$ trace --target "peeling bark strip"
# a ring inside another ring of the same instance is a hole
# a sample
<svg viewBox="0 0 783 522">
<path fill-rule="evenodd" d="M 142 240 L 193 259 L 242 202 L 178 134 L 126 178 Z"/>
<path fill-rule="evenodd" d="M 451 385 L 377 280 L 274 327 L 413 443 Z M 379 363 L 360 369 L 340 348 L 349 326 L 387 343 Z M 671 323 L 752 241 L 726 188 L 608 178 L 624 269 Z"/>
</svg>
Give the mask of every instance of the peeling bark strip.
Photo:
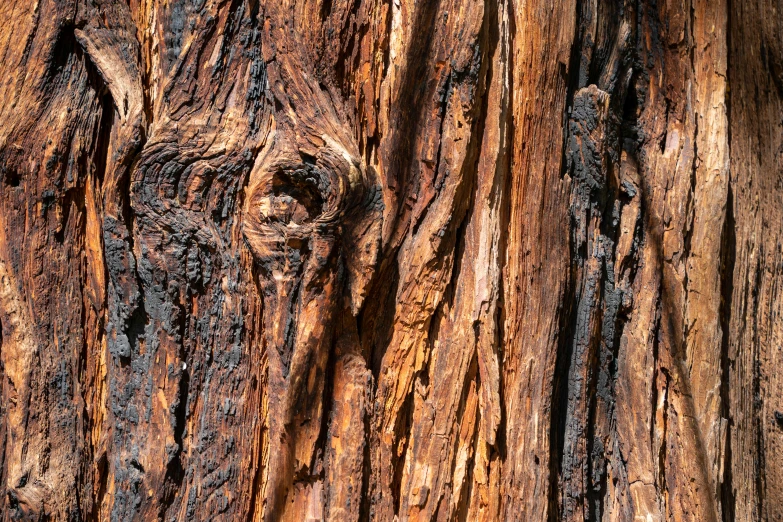
<svg viewBox="0 0 783 522">
<path fill-rule="evenodd" d="M 783 521 L 783 244 L 783 2 L 580 0 L 8 0 L 0 5 L 0 514 L 2 520 L 502 521 Z"/>
</svg>

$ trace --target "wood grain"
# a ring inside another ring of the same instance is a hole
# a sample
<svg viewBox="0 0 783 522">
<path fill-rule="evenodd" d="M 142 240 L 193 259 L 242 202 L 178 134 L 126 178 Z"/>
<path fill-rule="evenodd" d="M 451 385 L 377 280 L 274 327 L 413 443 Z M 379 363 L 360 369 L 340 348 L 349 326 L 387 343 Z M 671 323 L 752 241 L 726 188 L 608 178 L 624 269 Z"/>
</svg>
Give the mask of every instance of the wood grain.
<svg viewBox="0 0 783 522">
<path fill-rule="evenodd" d="M 0 5 L 0 482 L 0 520 L 507 521 L 783 521 L 783 381 L 778 369 L 783 361 L 783 3 L 718 0 L 35 0 L 8 0 Z"/>
</svg>

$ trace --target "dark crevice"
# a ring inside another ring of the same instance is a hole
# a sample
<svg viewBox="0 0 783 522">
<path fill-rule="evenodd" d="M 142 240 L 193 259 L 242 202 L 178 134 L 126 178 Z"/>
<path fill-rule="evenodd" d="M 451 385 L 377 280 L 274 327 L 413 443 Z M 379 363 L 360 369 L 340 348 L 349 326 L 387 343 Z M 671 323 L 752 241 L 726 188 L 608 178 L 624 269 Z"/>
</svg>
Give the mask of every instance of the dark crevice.
<svg viewBox="0 0 783 522">
<path fill-rule="evenodd" d="M 436 25 L 436 16 L 440 6 L 440 0 L 420 3 L 416 5 L 413 22 L 410 32 L 412 37 L 403 63 L 417 64 L 416 66 L 404 69 L 403 75 L 399 81 L 399 95 L 397 106 L 402 108 L 396 119 L 397 129 L 387 137 L 390 163 L 387 170 L 394 178 L 402 189 L 403 205 L 407 204 L 407 193 L 415 192 L 416 188 L 411 186 L 413 181 L 414 149 L 414 139 L 425 116 L 424 104 L 430 99 L 426 95 L 426 87 L 431 74 L 426 68 L 432 48 Z M 391 256 L 391 252 L 384 252 L 384 257 Z M 397 216 L 399 209 L 391 214 Z"/>
<path fill-rule="evenodd" d="M 555 363 L 551 397 L 549 462 L 550 474 L 548 502 L 548 522 L 556 522 L 563 518 L 561 498 L 567 493 L 562 490 L 563 471 L 563 462 L 565 450 L 567 423 L 569 415 L 569 382 L 572 369 L 574 345 L 574 337 L 576 333 L 578 302 L 580 298 L 579 281 L 581 266 L 577 259 L 584 259 L 584 253 L 577 244 L 575 231 L 579 225 L 575 222 L 574 213 L 570 210 L 568 239 L 569 269 L 565 282 L 565 288 L 559 302 L 557 313 L 559 335 Z M 564 114 L 564 127 L 561 163 L 561 179 L 567 174 L 572 166 L 568 160 L 571 122 L 570 113 L 573 102 L 573 97 L 578 87 L 578 80 L 566 70 L 564 76 L 567 83 L 567 93 Z M 577 68 L 580 59 L 579 19 L 571 50 L 570 67 Z"/>
<path fill-rule="evenodd" d="M 685 228 L 682 232 L 683 238 L 683 251 L 681 258 L 685 260 L 687 267 L 687 260 L 690 256 L 692 248 L 693 225 L 696 204 L 695 199 L 697 183 L 697 170 L 700 162 L 698 146 L 699 119 L 695 117 L 694 128 L 693 151 L 694 156 L 691 164 L 690 175 L 690 186 L 687 194 L 686 207 L 686 218 L 683 223 Z M 688 336 L 688 329 L 687 318 L 683 317 L 684 336 L 686 340 Z M 687 293 L 688 283 L 688 270 L 685 270 L 683 286 Z"/>
<path fill-rule="evenodd" d="M 455 238 L 453 254 L 453 263 L 449 281 L 444 289 L 443 296 L 443 301 L 448 301 L 451 307 L 454 305 L 454 301 L 459 284 L 460 276 L 462 269 L 463 260 L 466 243 L 465 233 L 470 219 L 470 208 L 463 215 L 461 220 L 455 232 Z M 475 201 L 475 191 L 471 191 L 469 207 L 472 209 Z M 435 320 L 431 324 L 435 326 Z M 432 339 L 432 335 L 430 335 L 429 339 Z"/>
<path fill-rule="evenodd" d="M 476 452 L 476 444 L 481 427 L 480 418 L 482 411 L 477 404 L 476 418 L 470 444 L 473 450 L 464 465 L 466 470 L 460 494 L 455 503 L 457 507 L 452 519 L 461 520 L 467 520 L 467 513 L 471 497 L 473 478 L 474 461 Z M 465 418 L 470 391 L 471 383 L 475 381 L 476 394 L 480 393 L 481 383 L 478 368 L 478 356 L 475 350 L 469 363 L 462 386 L 462 391 L 456 416 L 457 421 L 456 426 L 461 426 Z M 459 437 L 454 437 L 452 444 L 452 455 L 457 455 L 461 441 Z M 448 475 L 454 478 L 457 459 L 453 457 Z M 438 514 L 441 505 L 440 501 L 430 520 L 441 520 Z"/>
<path fill-rule="evenodd" d="M 138 305 L 128 319 L 126 324 L 125 331 L 127 336 L 130 349 L 130 353 L 126 354 L 118 354 L 118 359 L 124 368 L 130 364 L 134 356 L 141 352 L 141 345 L 145 339 L 145 329 L 149 319 L 145 309 L 144 302 L 143 292 L 140 287 L 141 296 Z"/>
<path fill-rule="evenodd" d="M 379 46 L 382 51 L 383 61 L 382 72 L 378 81 L 384 81 L 387 77 L 390 64 L 390 52 L 391 50 L 390 41 L 392 30 L 393 17 L 390 11 L 385 18 L 386 25 L 384 28 Z M 362 151 L 369 165 L 370 160 L 373 156 L 373 151 L 378 152 L 381 140 L 379 134 L 379 130 L 376 126 L 375 135 L 368 137 L 366 150 Z M 374 111 L 376 115 L 381 114 L 381 96 L 376 96 L 374 103 Z M 386 0 L 391 12 L 391 5 L 394 0 Z M 360 147 L 364 147 L 360 139 Z"/>
<path fill-rule="evenodd" d="M 660 492 L 667 492 L 666 468 L 667 442 L 668 418 L 668 400 L 670 379 L 668 372 L 665 368 L 658 367 L 665 377 L 665 385 L 663 388 L 662 422 L 661 431 L 662 435 L 657 455 L 658 457 L 658 487 Z M 664 494 L 660 496 L 664 506 L 663 512 L 668 513 L 667 499 L 668 495 Z M 658 382 L 657 378 L 653 386 L 657 386 Z"/>
<path fill-rule="evenodd" d="M 331 14 L 332 10 L 332 0 L 324 0 L 321 6 L 320 13 L 321 20 L 324 21 L 328 19 Z"/>
<path fill-rule="evenodd" d="M 260 460 L 253 463 L 254 470 L 250 492 L 249 508 L 247 512 L 246 522 L 253 522 L 259 500 L 259 492 L 261 492 L 263 473 L 266 464 Z M 259 427 L 259 433 L 254 435 L 257 439 L 256 443 L 258 448 L 263 448 L 266 437 L 267 430 L 264 426 L 264 421 L 260 419 L 255 419 Z M 263 392 L 258 382 L 257 378 L 253 375 L 251 382 L 253 392 L 258 393 L 259 403 L 260 403 Z M 255 287 L 260 288 L 257 281 Z"/>
<path fill-rule="evenodd" d="M 652 349 L 653 369 L 651 404 L 652 417 L 650 421 L 650 434 L 651 454 L 653 458 L 657 457 L 658 473 L 655 477 L 657 484 L 657 490 L 663 492 L 667 491 L 666 482 L 666 440 L 668 397 L 668 384 L 669 380 L 666 368 L 662 367 L 660 350 L 661 346 L 662 300 L 661 290 L 659 287 L 656 302 L 654 325 L 652 329 L 653 335 L 653 345 Z M 660 428 L 662 435 L 659 449 L 654 447 L 656 440 L 657 414 L 659 399 L 659 390 L 664 393 L 662 409 L 662 420 L 663 424 Z M 653 247 L 657 250 L 658 258 L 662 257 L 660 237 L 655 236 L 656 231 L 647 235 Z M 661 389 L 659 383 L 661 374 L 665 377 L 667 385 Z M 663 263 L 661 262 L 659 268 L 659 281 L 663 281 Z M 662 501 L 664 505 L 664 515 L 666 512 L 666 495 L 662 495 Z"/>
<path fill-rule="evenodd" d="M 59 27 L 53 44 L 50 49 L 50 53 L 46 58 L 46 75 L 49 79 L 52 85 L 58 85 L 61 76 L 64 71 L 69 65 L 76 49 L 80 49 L 75 36 L 73 24 L 62 23 Z"/>
<path fill-rule="evenodd" d="M 287 322 L 285 329 L 284 337 L 282 340 L 283 345 L 275 347 L 279 355 L 282 366 L 282 376 L 288 383 L 292 380 L 290 375 L 291 365 L 291 361 L 293 356 L 296 340 L 296 329 L 295 325 L 298 319 L 298 313 L 297 304 L 304 291 L 302 287 L 304 266 L 300 265 L 292 278 L 294 282 L 293 288 L 289 291 L 291 296 L 287 303 L 289 308 L 285 312 L 285 319 Z M 301 388 L 304 383 L 299 383 L 299 389 L 290 388 L 289 397 L 293 404 L 299 401 Z M 302 258 L 307 259 L 311 254 L 308 243 L 307 248 L 303 248 L 301 254 Z M 270 276 L 269 280 L 273 280 Z"/>
<path fill-rule="evenodd" d="M 330 426 L 332 414 L 334 407 L 334 388 L 336 359 L 336 350 L 337 340 L 335 336 L 336 332 L 332 331 L 332 338 L 328 349 L 329 351 L 323 377 L 323 390 L 322 397 L 323 405 L 321 415 L 321 425 L 318 437 L 315 444 L 314 456 L 320 455 L 324 456 L 328 455 L 328 447 L 330 432 Z M 324 473 L 323 469 L 327 466 L 319 466 L 317 462 L 311 462 L 309 468 L 310 474 L 308 479 L 312 480 L 315 478 L 324 479 Z M 338 324 L 345 321 L 337 319 L 339 312 L 331 320 Z M 313 471 L 321 468 L 317 475 L 313 475 Z M 348 318 L 353 321 L 353 316 Z"/>
<path fill-rule="evenodd" d="M 439 193 L 449 174 L 448 169 L 442 174 L 443 178 L 439 179 L 441 159 L 443 145 L 442 141 L 444 124 L 452 89 L 452 74 L 449 74 L 438 90 L 438 98 L 439 102 L 438 111 L 438 125 L 437 129 L 438 145 L 434 162 L 426 161 L 423 162 L 432 168 L 433 184 L 436 194 Z M 424 221 L 429 210 L 429 205 L 416 216 L 412 228 L 411 234 L 414 238 L 417 234 L 420 226 Z"/>
<path fill-rule="evenodd" d="M 106 454 L 104 451 L 97 460 L 95 467 L 95 472 L 96 476 L 97 488 L 95 488 L 95 497 L 93 501 L 91 520 L 100 520 L 100 515 L 107 491 L 108 477 L 108 459 Z"/>
<path fill-rule="evenodd" d="M 507 337 L 505 325 L 508 319 L 506 313 L 506 282 L 505 275 L 507 271 L 509 228 L 512 203 L 511 198 L 513 181 L 511 160 L 507 150 L 512 149 L 515 142 L 516 128 L 513 117 L 513 111 L 508 109 L 514 106 L 514 89 L 505 87 L 512 82 L 511 73 L 514 69 L 514 52 L 515 18 L 515 8 L 513 2 L 505 0 L 499 0 L 506 3 L 508 25 L 505 29 L 508 44 L 503 46 L 506 67 L 502 72 L 503 78 L 504 110 L 500 113 L 506 115 L 506 121 L 501 123 L 501 129 L 507 129 L 506 138 L 502 143 L 507 146 L 500 151 L 497 168 L 502 170 L 501 199 L 498 203 L 500 210 L 500 224 L 501 228 L 498 257 L 500 261 L 498 286 L 499 290 L 497 311 L 495 319 L 498 351 L 499 375 L 498 385 L 500 408 L 500 421 L 497 427 L 496 442 L 496 449 L 499 460 L 504 461 L 508 456 L 507 439 L 507 427 L 508 412 L 506 408 L 504 363 L 506 356 L 503 342 Z"/>
<path fill-rule="evenodd" d="M 182 491 L 185 474 L 182 457 L 183 445 L 183 437 L 186 426 L 188 413 L 187 409 L 188 401 L 190 374 L 184 367 L 180 372 L 176 398 L 170 410 L 174 442 L 174 446 L 166 446 L 167 461 L 165 469 L 164 488 L 160 500 L 159 517 L 163 518 L 166 512 L 172 505 L 178 493 Z M 184 344 L 180 342 L 180 350 L 179 359 L 185 362 Z M 180 311 L 180 318 L 184 330 L 184 313 Z"/>
<path fill-rule="evenodd" d="M 721 479 L 720 492 L 720 500 L 723 522 L 731 522 L 735 520 L 736 506 L 736 497 L 733 486 L 732 467 L 732 433 L 735 427 L 731 409 L 730 381 L 732 374 L 733 364 L 730 358 L 732 305 L 734 288 L 733 281 L 736 251 L 736 238 L 735 234 L 736 226 L 734 216 L 732 187 L 729 181 L 726 205 L 726 213 L 722 235 L 720 258 L 720 279 L 721 297 L 719 315 L 722 333 L 721 354 L 721 383 L 720 387 L 721 407 L 721 417 L 726 420 L 725 446 L 723 467 L 724 475 Z"/>
<path fill-rule="evenodd" d="M 722 522 L 733 522 L 736 518 L 736 496 L 733 480 L 732 436 L 735 429 L 730 389 L 734 371 L 734 363 L 731 358 L 731 336 L 735 265 L 737 252 L 733 186 L 730 167 L 728 174 L 725 217 L 721 237 L 720 264 L 720 301 L 719 316 L 722 336 L 721 343 L 721 383 L 720 387 L 721 409 L 721 417 L 726 420 L 725 436 L 725 448 L 723 454 L 723 467 L 724 475 L 720 479 L 720 500 Z M 731 166 L 732 134 L 732 100 L 731 85 L 732 55 L 732 0 L 727 0 L 726 27 L 726 89 L 725 96 L 729 163 Z"/>
<path fill-rule="evenodd" d="M 111 135 L 111 131 L 115 122 L 114 118 L 115 114 L 113 100 L 107 89 L 101 100 L 101 117 L 96 138 L 96 153 L 94 161 L 95 169 L 95 179 L 96 193 L 99 193 L 104 181 L 108 165 L 108 155 Z"/>
<path fill-rule="evenodd" d="M 563 117 L 562 125 L 563 131 L 563 141 L 561 155 L 562 156 L 560 178 L 563 179 L 568 172 L 568 163 L 566 159 L 568 155 L 570 115 L 571 110 L 575 93 L 585 85 L 581 85 L 579 72 L 582 60 L 582 42 L 583 20 L 581 16 L 583 4 L 583 0 L 576 0 L 575 11 L 576 20 L 568 64 L 560 63 L 560 72 L 566 85 L 566 96 L 564 110 L 562 111 Z"/>
<path fill-rule="evenodd" d="M 372 462 L 371 453 L 371 444 L 372 416 L 371 409 L 369 406 L 362 420 L 365 437 L 365 442 L 363 447 L 363 451 L 361 493 L 359 511 L 359 521 L 367 521 L 371 520 L 371 497 L 369 493 L 371 489 Z M 368 406 L 372 405 L 371 397 L 375 397 L 375 390 L 373 385 L 367 393 L 368 401 Z"/>
<path fill-rule="evenodd" d="M 12 167 L 4 165 L 0 169 L 0 176 L 2 176 L 3 181 L 8 187 L 13 188 L 19 187 L 21 181 L 21 177 L 18 171 Z"/>
<path fill-rule="evenodd" d="M 414 394 L 410 393 L 407 396 L 397 415 L 397 421 L 395 427 L 395 441 L 397 441 L 402 437 L 403 446 L 401 451 L 396 451 L 400 444 L 396 444 L 391 448 L 392 454 L 392 460 L 391 467 L 393 471 L 393 475 L 389 485 L 392 496 L 394 515 L 398 517 L 400 513 L 401 497 L 401 487 L 404 470 L 404 466 L 410 446 L 410 438 L 409 433 L 413 422 L 414 402 Z M 417 379 L 421 377 L 426 378 L 429 367 L 428 363 L 424 368 L 413 377 L 414 386 Z"/>
<path fill-rule="evenodd" d="M 568 378 L 571 369 L 573 345 L 572 341 L 576 326 L 574 310 L 573 305 L 577 298 L 577 293 L 575 288 L 573 271 L 574 263 L 569 263 L 572 273 L 568 276 L 565 289 L 557 312 L 559 339 L 554 371 L 549 434 L 550 432 L 550 449 L 549 462 L 550 474 L 548 504 L 549 508 L 548 517 L 548 522 L 558 522 L 562 517 L 560 510 L 560 499 L 562 467 L 562 463 L 565 446 L 566 419 L 568 410 L 568 392 L 569 382 Z M 569 233 L 569 253 L 574 251 L 573 235 Z"/>
<path fill-rule="evenodd" d="M 753 308 L 751 312 L 752 322 L 752 373 L 751 380 L 753 393 L 752 408 L 752 422 L 755 439 L 756 458 L 755 469 L 756 515 L 764 520 L 766 472 L 766 447 L 764 437 L 764 398 L 762 394 L 761 383 L 764 378 L 761 367 L 760 352 L 762 346 L 759 331 L 759 304 L 761 289 L 761 279 L 762 273 L 761 258 L 758 257 L 754 268 L 749 267 L 749 272 L 754 274 L 751 295 Z"/>
<path fill-rule="evenodd" d="M 603 303 L 601 321 L 601 338 L 598 342 L 597 352 L 589 363 L 593 368 L 590 377 L 588 405 L 586 457 L 588 484 L 585 494 L 588 507 L 584 520 L 602 521 L 604 495 L 607 489 L 606 448 L 609 438 L 609 430 L 614 404 L 614 376 L 611 370 L 614 354 L 615 325 L 617 309 L 611 305 L 614 294 L 614 283 L 610 269 L 604 264 L 601 277 L 602 294 L 600 298 Z"/>
<path fill-rule="evenodd" d="M 359 338 L 364 348 L 364 357 L 368 360 L 369 366 L 376 384 L 379 382 L 383 359 L 386 348 L 389 344 L 393 335 L 397 293 L 400 282 L 399 265 L 396 258 L 392 258 L 384 262 L 376 273 L 383 277 L 376 277 L 373 290 L 367 295 L 379 295 L 378 301 L 371 301 L 369 306 L 364 306 L 357 320 L 362 326 L 360 330 L 366 338 Z"/>
</svg>

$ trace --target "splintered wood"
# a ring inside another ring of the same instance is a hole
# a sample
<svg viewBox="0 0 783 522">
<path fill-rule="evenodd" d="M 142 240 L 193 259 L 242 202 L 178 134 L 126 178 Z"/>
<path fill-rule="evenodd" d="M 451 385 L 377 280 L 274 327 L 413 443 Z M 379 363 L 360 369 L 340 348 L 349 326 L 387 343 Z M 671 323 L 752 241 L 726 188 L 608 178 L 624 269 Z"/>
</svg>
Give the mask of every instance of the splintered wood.
<svg viewBox="0 0 783 522">
<path fill-rule="evenodd" d="M 451 521 L 783 521 L 783 105 L 783 1 L 675 0 L 3 0 L 0 10 L 0 520 L 440 522 Z"/>
</svg>

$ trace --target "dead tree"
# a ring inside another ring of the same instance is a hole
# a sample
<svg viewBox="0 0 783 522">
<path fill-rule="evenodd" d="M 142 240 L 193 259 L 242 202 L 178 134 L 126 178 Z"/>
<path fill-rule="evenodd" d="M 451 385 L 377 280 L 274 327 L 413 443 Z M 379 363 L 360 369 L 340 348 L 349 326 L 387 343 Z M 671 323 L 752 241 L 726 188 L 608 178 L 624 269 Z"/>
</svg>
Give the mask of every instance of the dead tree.
<svg viewBox="0 0 783 522">
<path fill-rule="evenodd" d="M 0 7 L 0 514 L 2 520 L 458 521 L 783 521 L 783 0 L 3 0 Z"/>
</svg>

